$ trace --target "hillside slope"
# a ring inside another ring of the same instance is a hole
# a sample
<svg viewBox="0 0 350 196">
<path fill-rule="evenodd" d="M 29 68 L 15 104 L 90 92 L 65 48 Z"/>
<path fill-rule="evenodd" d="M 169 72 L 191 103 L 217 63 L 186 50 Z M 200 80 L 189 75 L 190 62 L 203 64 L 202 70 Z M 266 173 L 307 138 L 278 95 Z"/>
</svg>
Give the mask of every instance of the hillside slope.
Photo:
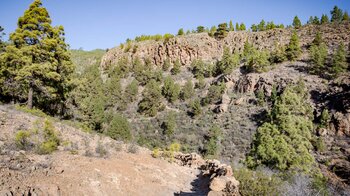
<svg viewBox="0 0 350 196">
<path fill-rule="evenodd" d="M 264 119 L 269 108 L 268 104 L 259 105 L 259 93 L 266 99 L 270 99 L 274 86 L 280 94 L 285 87 L 296 83 L 300 80 L 304 82 L 310 95 L 315 128 L 312 132 L 313 142 L 313 147 L 310 151 L 318 163 L 324 175 L 328 177 L 333 185 L 349 192 L 350 167 L 349 163 L 350 137 L 350 104 L 349 94 L 350 90 L 349 73 L 346 69 L 339 78 L 325 73 L 315 74 L 310 58 L 309 49 L 318 31 L 328 49 L 326 64 L 326 69 L 330 69 L 333 63 L 332 55 L 342 43 L 347 50 L 350 45 L 350 23 L 346 22 L 340 24 L 306 25 L 296 30 L 300 43 L 302 53 L 299 59 L 270 65 L 270 68 L 263 72 L 250 72 L 245 69 L 245 59 L 243 59 L 233 71 L 227 74 L 212 75 L 199 78 L 195 75 L 193 61 L 202 60 L 204 69 L 210 69 L 210 66 L 217 66 L 223 55 L 223 50 L 226 46 L 231 53 L 242 53 L 246 40 L 259 50 L 265 49 L 271 52 L 275 49 L 276 42 L 280 45 L 287 45 L 294 29 L 277 29 L 260 32 L 229 32 L 227 37 L 222 40 L 217 40 L 206 33 L 193 34 L 173 37 L 168 40 L 156 41 L 129 42 L 125 45 L 111 49 L 103 56 L 101 64 L 102 71 L 106 72 L 119 68 L 119 61 L 128 60 L 125 65 L 129 67 L 129 71 L 119 80 L 123 87 L 138 76 L 132 68 L 136 67 L 135 59 L 140 59 L 144 64 L 144 68 L 150 68 L 154 73 L 161 72 L 161 76 L 158 82 L 160 88 L 164 85 L 163 78 L 170 77 L 183 88 L 187 80 L 199 86 L 202 81 L 204 87 L 196 87 L 193 96 L 188 100 L 180 100 L 172 103 L 162 98 L 158 101 L 165 106 L 153 117 L 146 117 L 138 112 L 138 105 L 142 99 L 144 86 L 139 84 L 141 90 L 138 94 L 137 100 L 129 104 L 127 110 L 120 112 L 132 121 L 133 134 L 140 144 L 149 147 L 163 147 L 171 141 L 178 141 L 185 146 L 185 150 L 194 151 L 205 154 L 211 127 L 218 126 L 222 131 L 222 137 L 217 142 L 219 150 L 217 157 L 224 161 L 236 163 L 243 160 L 250 151 L 257 128 Z M 223 84 L 224 90 L 217 101 L 207 105 L 202 102 L 207 98 L 211 88 Z M 173 111 L 176 115 L 175 119 L 176 129 L 172 136 L 167 136 L 162 125 L 167 121 L 167 117 Z M 174 74 L 170 71 L 160 70 L 168 58 L 173 66 L 178 59 L 182 65 L 178 74 Z M 196 98 L 201 100 L 202 113 L 194 118 L 189 115 L 191 103 Z M 329 121 L 326 127 L 319 126 L 321 114 L 325 109 L 330 112 Z"/>
<path fill-rule="evenodd" d="M 19 150 L 15 144 L 15 135 L 20 130 L 34 130 L 37 124 L 45 120 L 41 117 L 34 116 L 14 109 L 10 106 L 0 105 L 0 195 L 173 195 L 177 193 L 195 193 L 201 195 L 208 191 L 208 185 L 197 178 L 201 171 L 194 167 L 186 167 L 160 159 L 153 158 L 149 150 L 135 146 L 124 144 L 100 135 L 85 133 L 80 130 L 60 122 L 55 122 L 54 125 L 62 141 L 58 151 L 50 155 L 39 155 L 30 150 Z"/>
</svg>

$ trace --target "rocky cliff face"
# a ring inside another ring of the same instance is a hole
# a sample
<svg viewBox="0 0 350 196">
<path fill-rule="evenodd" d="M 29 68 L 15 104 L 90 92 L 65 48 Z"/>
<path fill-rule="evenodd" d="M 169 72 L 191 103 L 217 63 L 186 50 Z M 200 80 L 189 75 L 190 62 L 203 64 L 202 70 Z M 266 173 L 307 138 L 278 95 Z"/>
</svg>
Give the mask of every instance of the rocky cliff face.
<svg viewBox="0 0 350 196">
<path fill-rule="evenodd" d="M 228 36 L 222 40 L 217 40 L 206 33 L 193 34 L 182 36 L 177 36 L 166 41 L 155 41 L 131 42 L 128 52 L 125 45 L 124 48 L 118 47 L 112 49 L 107 52 L 102 59 L 101 66 L 105 68 L 116 63 L 120 58 L 127 57 L 130 61 L 138 57 L 144 62 L 147 58 L 153 65 L 161 66 L 167 58 L 172 62 L 179 60 L 184 65 L 189 65 L 194 59 L 201 59 L 210 62 L 216 61 L 221 58 L 225 46 L 230 48 L 233 51 L 242 51 L 246 40 L 254 44 L 257 48 L 271 50 L 274 48 L 275 43 L 283 45 L 288 44 L 293 29 L 274 29 L 269 31 L 259 32 L 248 32 L 244 31 L 236 32 L 229 32 Z M 349 23 L 338 25 L 326 25 L 318 26 L 310 25 L 303 27 L 297 31 L 302 47 L 306 47 L 311 43 L 315 36 L 316 32 L 320 31 L 323 38 L 330 48 L 331 50 L 341 42 L 346 43 L 350 42 L 350 37 L 349 33 L 350 25 Z"/>
</svg>

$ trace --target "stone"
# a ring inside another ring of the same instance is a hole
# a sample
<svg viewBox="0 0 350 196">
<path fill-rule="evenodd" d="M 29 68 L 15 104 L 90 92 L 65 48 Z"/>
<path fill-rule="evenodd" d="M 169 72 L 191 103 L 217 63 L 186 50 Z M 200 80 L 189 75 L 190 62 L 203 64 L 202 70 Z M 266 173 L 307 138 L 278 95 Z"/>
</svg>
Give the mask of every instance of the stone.
<svg viewBox="0 0 350 196">
<path fill-rule="evenodd" d="M 322 136 L 326 136 L 328 132 L 326 128 L 318 128 L 317 131 L 317 135 Z"/>
<path fill-rule="evenodd" d="M 213 191 L 221 191 L 225 189 L 226 187 L 227 180 L 226 177 L 217 177 L 213 179 L 210 184 L 209 188 Z"/>
</svg>

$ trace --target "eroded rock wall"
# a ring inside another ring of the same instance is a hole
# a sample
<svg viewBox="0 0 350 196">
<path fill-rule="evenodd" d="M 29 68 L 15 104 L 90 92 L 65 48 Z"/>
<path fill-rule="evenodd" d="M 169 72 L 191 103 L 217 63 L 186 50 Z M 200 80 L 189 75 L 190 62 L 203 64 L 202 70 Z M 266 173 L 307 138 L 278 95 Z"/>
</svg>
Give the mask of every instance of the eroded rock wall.
<svg viewBox="0 0 350 196">
<path fill-rule="evenodd" d="M 221 57 L 225 46 L 229 47 L 232 51 L 242 51 L 246 40 L 254 44 L 256 48 L 263 49 L 272 50 L 276 43 L 284 45 L 288 43 L 293 30 L 294 29 L 274 29 L 269 31 L 257 32 L 240 31 L 238 32 L 229 32 L 228 36 L 222 40 L 217 40 L 206 33 L 193 34 L 181 36 L 177 36 L 166 41 L 155 41 L 151 40 L 139 42 L 131 42 L 128 50 L 126 49 L 128 44 L 125 44 L 123 48 L 117 47 L 111 49 L 103 56 L 101 63 L 102 68 L 106 68 L 111 65 L 114 65 L 121 57 L 126 57 L 131 61 L 138 57 L 141 61 L 145 61 L 147 58 L 153 65 L 161 66 L 167 58 L 172 62 L 174 62 L 178 59 L 184 65 L 189 65 L 194 59 L 201 59 L 205 61 L 211 62 L 219 60 Z M 307 47 L 312 41 L 318 31 L 321 32 L 323 38 L 332 51 L 341 41 L 347 46 L 350 40 L 350 23 L 342 23 L 344 24 L 336 25 L 332 24 L 315 26 L 316 25 L 309 25 L 297 30 L 302 47 Z"/>
</svg>

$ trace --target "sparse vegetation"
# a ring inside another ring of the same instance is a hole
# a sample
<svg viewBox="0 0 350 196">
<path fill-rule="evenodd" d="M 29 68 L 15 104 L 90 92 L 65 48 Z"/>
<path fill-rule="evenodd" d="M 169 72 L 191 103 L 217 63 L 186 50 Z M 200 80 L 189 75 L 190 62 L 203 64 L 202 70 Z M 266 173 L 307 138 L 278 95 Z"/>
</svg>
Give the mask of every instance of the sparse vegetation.
<svg viewBox="0 0 350 196">
<path fill-rule="evenodd" d="M 29 142 L 30 135 L 31 135 L 29 131 L 20 130 L 16 133 L 15 137 L 15 141 L 16 145 L 19 149 L 25 150 L 29 148 L 28 147 L 30 146 L 30 140 Z"/>
</svg>

